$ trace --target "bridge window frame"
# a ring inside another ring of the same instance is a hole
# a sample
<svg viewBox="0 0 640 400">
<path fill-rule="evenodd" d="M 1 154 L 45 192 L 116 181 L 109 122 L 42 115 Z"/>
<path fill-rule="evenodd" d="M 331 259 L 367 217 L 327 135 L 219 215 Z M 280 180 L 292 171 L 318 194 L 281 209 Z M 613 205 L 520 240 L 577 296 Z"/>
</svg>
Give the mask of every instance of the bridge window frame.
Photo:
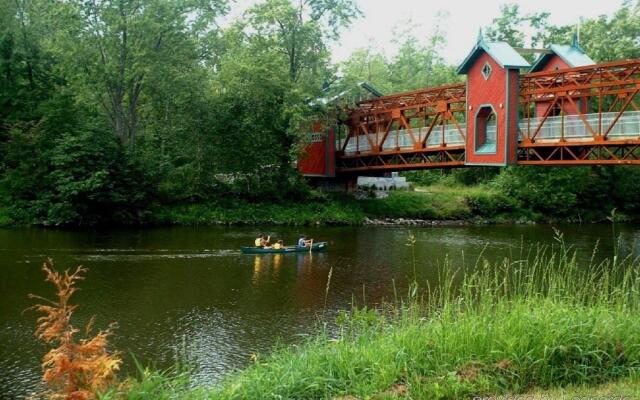
<svg viewBox="0 0 640 400">
<path fill-rule="evenodd" d="M 482 104 L 478 106 L 474 119 L 474 150 L 476 154 L 497 154 L 497 134 L 499 130 L 498 123 L 498 115 L 492 104 Z M 488 122 L 493 118 L 495 121 L 495 131 L 494 135 L 488 135 L 487 128 Z"/>
</svg>

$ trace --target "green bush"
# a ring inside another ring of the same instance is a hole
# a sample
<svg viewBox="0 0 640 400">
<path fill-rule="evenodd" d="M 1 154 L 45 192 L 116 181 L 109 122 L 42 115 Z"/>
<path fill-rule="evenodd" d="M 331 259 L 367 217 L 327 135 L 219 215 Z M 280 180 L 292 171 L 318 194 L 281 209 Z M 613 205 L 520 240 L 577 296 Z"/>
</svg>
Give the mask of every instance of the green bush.
<svg viewBox="0 0 640 400">
<path fill-rule="evenodd" d="M 14 126 L 9 135 L 11 140 L 2 144 L 4 173 L 0 181 L 11 219 L 20 224 L 68 225 L 90 225 L 104 223 L 114 223 L 127 224 L 139 222 L 148 210 L 152 189 L 146 173 L 125 150 L 116 137 L 90 115 L 74 105 L 73 98 L 62 96 L 43 105 L 46 115 L 39 123 Z"/>
<path fill-rule="evenodd" d="M 496 177 L 500 172 L 501 168 L 497 167 L 473 167 L 471 168 L 462 168 L 453 170 L 451 174 L 457 183 L 468 186 L 488 183 Z"/>
<path fill-rule="evenodd" d="M 401 173 L 409 182 L 419 185 L 427 186 L 435 184 L 439 182 L 443 179 L 448 175 L 446 170 L 427 170 L 425 171 L 409 171 Z"/>
<path fill-rule="evenodd" d="M 511 213 L 519 209 L 517 201 L 500 192 L 490 191 L 483 191 L 468 194 L 465 196 L 465 200 L 471 211 L 474 215 L 485 217 L 495 217 L 502 214 Z"/>
<path fill-rule="evenodd" d="M 530 167 L 518 166 L 504 169 L 495 181 L 495 185 L 507 196 L 518 201 L 523 207 L 532 211 L 541 213 L 547 216 L 566 217 L 576 216 L 576 208 L 580 197 L 589 183 L 590 175 L 589 168 L 582 168 L 578 167 L 572 168 Z"/>
</svg>

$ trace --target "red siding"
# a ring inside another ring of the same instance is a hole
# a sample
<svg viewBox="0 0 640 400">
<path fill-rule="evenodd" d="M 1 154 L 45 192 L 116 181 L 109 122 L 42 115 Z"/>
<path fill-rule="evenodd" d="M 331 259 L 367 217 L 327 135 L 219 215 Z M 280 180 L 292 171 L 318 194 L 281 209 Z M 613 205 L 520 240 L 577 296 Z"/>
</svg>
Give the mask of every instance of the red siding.
<svg viewBox="0 0 640 400">
<path fill-rule="evenodd" d="M 561 69 L 570 68 L 570 66 L 559 57 L 558 56 L 554 54 L 547 62 L 544 66 L 540 71 L 552 71 L 557 69 Z"/>
<path fill-rule="evenodd" d="M 517 134 L 519 119 L 519 114 L 518 110 L 519 104 L 519 70 L 509 70 L 509 115 L 510 113 L 509 122 L 509 126 L 507 142 L 507 164 L 515 164 L 517 159 Z"/>
<path fill-rule="evenodd" d="M 484 52 L 476 61 L 469 71 L 467 77 L 467 127 L 466 150 L 466 164 L 505 164 L 505 137 L 504 132 L 506 121 L 505 105 L 506 99 L 506 71 L 499 66 L 488 54 Z M 475 154 L 475 118 L 477 113 L 482 105 L 491 105 L 496 113 L 497 127 L 496 154 Z M 481 71 L 486 61 L 490 64 L 492 71 L 489 79 L 485 80 L 481 73 Z"/>
<path fill-rule="evenodd" d="M 335 176 L 335 135 L 332 128 L 326 134 L 322 141 L 308 143 L 302 150 L 298 158 L 298 170 L 302 175 L 309 176 Z M 314 123 L 313 133 L 321 133 L 325 130 L 320 122 Z M 313 135 L 310 132 L 309 136 Z"/>
</svg>

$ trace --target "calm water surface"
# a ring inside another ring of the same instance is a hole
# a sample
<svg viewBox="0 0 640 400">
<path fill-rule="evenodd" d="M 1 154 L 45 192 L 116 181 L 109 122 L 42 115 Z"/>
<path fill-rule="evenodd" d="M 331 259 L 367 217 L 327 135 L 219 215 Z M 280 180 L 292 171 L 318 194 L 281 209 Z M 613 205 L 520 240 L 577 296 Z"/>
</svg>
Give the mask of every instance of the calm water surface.
<svg viewBox="0 0 640 400">
<path fill-rule="evenodd" d="M 401 290 L 413 274 L 411 251 L 406 245 L 409 229 L 380 227 L 329 227 L 305 229 L 305 233 L 318 239 L 331 241 L 327 253 L 249 256 L 240 254 L 239 246 L 252 244 L 256 235 L 264 231 L 291 244 L 300 232 L 299 228 L 274 228 L 179 227 L 136 230 L 70 231 L 35 229 L 0 229 L 0 398 L 17 398 L 36 390 L 40 376 L 39 361 L 45 350 L 33 337 L 35 313 L 22 311 L 32 304 L 27 293 L 51 296 L 51 288 L 44 283 L 40 268 L 44 257 L 52 257 L 59 269 L 82 264 L 90 269 L 74 299 L 81 306 L 76 315 L 81 323 L 95 314 L 100 328 L 115 320 L 119 325 L 113 345 L 124 353 L 126 371 L 133 372 L 131 353 L 143 363 L 163 368 L 185 358 L 195 365 L 197 382 L 214 385 L 228 371 L 248 365 L 252 353 L 267 353 L 276 343 L 293 343 L 312 332 L 324 307 L 328 271 L 333 268 L 327 304 L 327 314 L 350 308 L 352 301 L 374 304 L 393 297 L 393 280 Z M 417 239 L 416 252 L 418 280 L 437 283 L 438 268 L 447 255 L 461 265 L 462 253 L 469 269 L 481 252 L 492 261 L 519 252 L 520 243 L 553 243 L 552 226 L 484 226 L 480 227 L 438 227 L 413 229 Z M 588 259 L 597 240 L 602 255 L 612 254 L 612 238 L 610 225 L 561 226 L 567 241 L 581 251 L 583 259 Z M 639 250 L 640 226 L 617 225 L 622 251 Z"/>
</svg>

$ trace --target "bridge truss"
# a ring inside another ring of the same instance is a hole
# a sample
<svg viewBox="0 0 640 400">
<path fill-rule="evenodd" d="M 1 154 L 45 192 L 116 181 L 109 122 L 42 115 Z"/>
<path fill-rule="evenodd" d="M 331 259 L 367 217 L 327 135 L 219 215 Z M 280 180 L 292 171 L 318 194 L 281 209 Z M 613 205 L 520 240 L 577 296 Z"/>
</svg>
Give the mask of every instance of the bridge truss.
<svg viewBox="0 0 640 400">
<path fill-rule="evenodd" d="M 640 91 L 640 60 L 626 60 L 575 68 L 525 74 L 519 79 L 519 95 L 520 115 L 517 133 L 518 146 L 516 163 L 531 165 L 577 165 L 640 164 L 640 111 L 637 98 Z M 460 167 L 465 163 L 466 109 L 466 84 L 454 84 L 390 95 L 359 102 L 347 111 L 349 117 L 341 122 L 348 132 L 336 141 L 336 173 L 356 173 L 393 171 L 413 169 Z"/>
<path fill-rule="evenodd" d="M 526 74 L 520 79 L 520 104 L 523 115 L 519 128 L 518 163 L 540 165 L 640 164 L 640 112 L 637 102 L 637 97 L 640 90 L 640 60 L 627 60 L 583 67 L 546 72 Z M 544 113 L 534 117 L 533 113 L 543 103 Z"/>
<path fill-rule="evenodd" d="M 337 172 L 355 172 L 373 170 L 396 170 L 422 168 L 436 168 L 464 165 L 464 141 L 465 137 L 464 118 L 466 89 L 464 84 L 455 84 L 386 96 L 359 102 L 355 108 L 349 110 L 350 118 L 345 123 L 348 128 L 347 136 L 338 140 Z"/>
</svg>

